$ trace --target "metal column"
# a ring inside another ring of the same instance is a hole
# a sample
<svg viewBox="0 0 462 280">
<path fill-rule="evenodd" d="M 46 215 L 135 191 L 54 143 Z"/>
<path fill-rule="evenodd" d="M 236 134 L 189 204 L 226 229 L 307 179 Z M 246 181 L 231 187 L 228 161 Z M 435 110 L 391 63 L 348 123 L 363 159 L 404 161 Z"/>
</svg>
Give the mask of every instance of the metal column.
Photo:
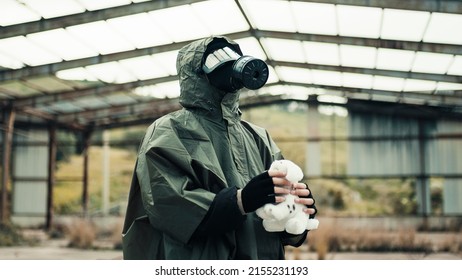
<svg viewBox="0 0 462 280">
<path fill-rule="evenodd" d="M 9 180 L 10 174 L 11 153 L 12 147 L 13 135 L 15 115 L 15 110 L 11 107 L 5 108 L 3 117 L 4 123 L 3 149 L 2 170 L 2 176 L 1 197 L 0 204 L 1 202 L 0 211 L 0 224 L 6 223 L 9 218 L 8 204 L 7 195 L 7 188 Z"/>
<path fill-rule="evenodd" d="M 83 181 L 82 202 L 82 206 L 83 216 L 86 217 L 88 216 L 88 203 L 89 199 L 88 184 L 88 156 L 90 144 L 90 140 L 92 132 L 92 130 L 87 130 L 83 132 Z"/>
<path fill-rule="evenodd" d="M 47 192 L 46 228 L 47 230 L 51 229 L 53 222 L 53 190 L 55 182 L 56 157 L 57 146 L 56 141 L 56 125 L 50 125 L 48 130 L 49 134 L 48 157 L 49 157 L 48 164 Z"/>
</svg>

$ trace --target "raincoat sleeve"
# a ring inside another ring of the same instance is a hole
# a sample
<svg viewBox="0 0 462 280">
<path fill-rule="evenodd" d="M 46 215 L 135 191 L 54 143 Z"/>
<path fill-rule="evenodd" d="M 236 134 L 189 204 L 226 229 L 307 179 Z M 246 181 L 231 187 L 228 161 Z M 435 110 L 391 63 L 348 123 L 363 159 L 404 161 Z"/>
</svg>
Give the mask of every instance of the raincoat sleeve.
<svg viewBox="0 0 462 280">
<path fill-rule="evenodd" d="M 218 189 L 224 189 L 226 185 L 217 173 L 220 173 L 204 158 L 192 157 L 190 153 L 191 147 L 186 148 L 185 135 L 179 136 L 182 132 L 177 131 L 171 120 L 165 120 L 154 123 L 147 133 L 140 149 L 136 171 L 140 186 L 143 205 L 151 225 L 156 229 L 183 243 L 187 243 L 206 216 L 215 198 Z M 200 135 L 194 135 L 194 145 L 198 146 L 200 141 Z M 237 202 L 234 207 L 238 210 Z M 228 204 L 228 209 L 233 208 Z M 223 212 L 226 208 L 218 211 Z"/>
</svg>

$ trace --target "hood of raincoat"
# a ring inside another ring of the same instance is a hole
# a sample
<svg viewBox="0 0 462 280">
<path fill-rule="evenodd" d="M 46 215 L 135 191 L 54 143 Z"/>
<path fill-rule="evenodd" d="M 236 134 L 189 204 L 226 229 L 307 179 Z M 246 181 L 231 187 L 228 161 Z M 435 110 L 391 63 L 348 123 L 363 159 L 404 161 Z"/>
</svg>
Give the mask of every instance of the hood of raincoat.
<svg viewBox="0 0 462 280">
<path fill-rule="evenodd" d="M 213 114 L 221 114 L 222 106 L 232 111 L 237 111 L 238 107 L 239 93 L 228 93 L 220 90 L 211 85 L 208 81 L 205 74 L 202 69 L 203 57 L 208 45 L 215 40 L 225 40 L 231 45 L 241 54 L 240 46 L 233 41 L 225 37 L 219 36 L 213 36 L 192 42 L 180 49 L 177 59 L 176 66 L 179 78 L 180 88 L 180 96 L 179 101 L 182 106 L 189 109 L 194 109 Z"/>
</svg>

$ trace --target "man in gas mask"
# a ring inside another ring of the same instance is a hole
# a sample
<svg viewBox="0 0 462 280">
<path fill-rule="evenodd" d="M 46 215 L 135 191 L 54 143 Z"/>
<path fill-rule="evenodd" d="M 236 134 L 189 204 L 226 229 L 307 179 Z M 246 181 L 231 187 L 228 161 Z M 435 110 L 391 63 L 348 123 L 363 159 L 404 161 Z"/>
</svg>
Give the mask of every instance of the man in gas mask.
<svg viewBox="0 0 462 280">
<path fill-rule="evenodd" d="M 179 101 L 183 108 L 158 119 L 148 128 L 140 148 L 131 187 L 123 231 L 123 249 L 124 259 L 284 259 L 284 245 L 300 246 L 306 238 L 307 231 L 300 235 L 291 235 L 285 232 L 265 232 L 261 220 L 253 211 L 267 203 L 283 201 L 283 197 L 277 195 L 289 192 L 280 186 L 290 184 L 283 173 L 266 171 L 274 160 L 282 158 L 280 150 L 264 129 L 242 120 L 238 105 L 239 95 L 238 90 L 242 88 L 257 89 L 267 83 L 268 69 L 264 61 L 248 56 L 243 56 L 238 44 L 224 37 L 209 37 L 188 44 L 178 52 L 177 67 L 181 91 Z M 312 196 L 305 183 L 294 184 L 295 193 L 301 197 L 300 202 L 307 205 L 305 212 L 312 215 L 316 213 Z"/>
</svg>

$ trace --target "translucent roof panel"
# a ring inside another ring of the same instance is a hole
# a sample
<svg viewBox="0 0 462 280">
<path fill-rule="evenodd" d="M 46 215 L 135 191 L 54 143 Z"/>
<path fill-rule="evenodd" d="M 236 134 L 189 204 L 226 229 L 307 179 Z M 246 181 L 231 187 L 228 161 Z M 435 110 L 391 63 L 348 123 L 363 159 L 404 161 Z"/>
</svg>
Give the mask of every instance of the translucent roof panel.
<svg viewBox="0 0 462 280">
<path fill-rule="evenodd" d="M 175 75 L 177 74 L 176 65 L 176 61 L 178 54 L 179 50 L 173 50 L 175 51 L 171 51 L 159 53 L 152 55 L 152 58 L 156 64 L 160 67 L 161 67 L 170 75 Z"/>
<path fill-rule="evenodd" d="M 170 82 L 155 84 L 157 85 L 139 87 L 134 90 L 135 93 L 142 96 L 148 96 L 156 98 L 174 98 L 179 97 L 180 91 L 179 83 L 176 81 L 172 82 Z"/>
<path fill-rule="evenodd" d="M 359 74 L 353 73 L 342 73 L 342 84 L 344 87 L 357 88 L 369 89 L 372 88 L 373 79 L 372 75 Z"/>
<path fill-rule="evenodd" d="M 19 59 L 15 58 L 8 54 L 4 53 L 0 50 L 0 66 L 5 68 L 18 69 L 23 67 L 24 65 Z"/>
<path fill-rule="evenodd" d="M 223 0 L 221 1 L 206 1 L 192 4 L 191 6 L 192 10 L 208 28 L 210 33 L 215 35 L 224 34 L 248 30 L 250 27 L 234 1 L 228 0 Z"/>
<path fill-rule="evenodd" d="M 376 48 L 370 47 L 357 46 L 347 45 L 340 45 L 340 57 L 341 65 L 344 66 L 357 67 L 374 68 L 376 59 Z"/>
<path fill-rule="evenodd" d="M 449 66 L 453 59 L 453 55 L 444 54 L 440 54 L 427 52 L 417 52 L 412 69 L 412 71 L 429 73 L 444 74 L 448 71 Z"/>
<path fill-rule="evenodd" d="M 56 55 L 64 60 L 70 60 L 82 58 L 86 57 L 97 56 L 98 52 L 90 48 L 68 32 L 61 28 L 48 31 L 40 32 L 27 35 L 27 37 L 30 41 L 35 43 L 45 49 Z"/>
<path fill-rule="evenodd" d="M 447 74 L 454 75 L 458 75 L 462 76 L 462 56 L 458 55 L 459 56 L 455 56 L 453 61 L 447 73 Z"/>
<path fill-rule="evenodd" d="M 313 82 L 315 84 L 321 85 L 338 86 L 342 86 L 342 76 L 340 72 L 329 71 L 319 70 L 311 70 Z"/>
<path fill-rule="evenodd" d="M 434 81 L 419 80 L 413 79 L 406 79 L 404 85 L 403 91 L 408 92 L 430 92 L 435 90 L 437 85 L 438 84 Z"/>
<path fill-rule="evenodd" d="M 189 4 L 181 6 L 157 10 L 148 13 L 152 21 L 154 21 L 156 26 L 167 32 L 167 35 L 175 42 L 180 42 L 210 36 L 211 34 L 207 27 L 199 18 Z"/>
<path fill-rule="evenodd" d="M 94 50 L 101 54 L 107 54 L 124 51 L 131 50 L 135 48 L 129 41 L 124 38 L 110 25 L 104 21 L 95 22 L 72 26 L 67 28 L 70 33 L 77 38 L 84 44 L 90 47 Z"/>
<path fill-rule="evenodd" d="M 27 8 L 16 1 L 12 0 L 2 0 L 1 4 L 0 15 L 0 26 L 4 26 L 22 23 L 37 20 L 38 20 L 42 17 L 40 15 L 32 10 Z"/>
<path fill-rule="evenodd" d="M 402 91 L 404 84 L 405 79 L 401 78 L 390 77 L 382 76 L 374 76 L 372 88 L 377 90 L 398 91 Z"/>
<path fill-rule="evenodd" d="M 462 44 L 462 28 L 459 27 L 462 26 L 462 15 L 457 14 L 432 13 L 430 21 L 428 25 L 426 33 L 424 34 L 423 41 L 426 42 L 442 43 L 453 44 Z"/>
<path fill-rule="evenodd" d="M 302 43 L 299 41 L 293 40 L 279 39 L 265 38 L 261 39 L 262 44 L 270 58 L 275 60 L 297 62 L 301 63 L 305 62 L 304 51 Z"/>
<path fill-rule="evenodd" d="M 31 66 L 34 66 L 51 63 L 58 62 L 62 60 L 59 56 L 50 52 L 26 39 L 26 37 L 22 36 L 18 36 L 16 37 L 12 37 L 0 40 L 0 53 L 6 54 L 20 61 L 24 64 Z"/>
<path fill-rule="evenodd" d="M 156 78 L 168 76 L 170 74 L 162 66 L 155 62 L 155 61 L 151 56 L 136 57 L 138 58 L 127 59 L 119 61 L 121 66 L 125 69 L 130 73 L 136 77 L 136 79 L 143 80 Z"/>
<path fill-rule="evenodd" d="M 45 19 L 50 18 L 62 16 L 72 14 L 81 13 L 85 11 L 85 7 L 81 5 L 78 1 L 74 0 L 39 0 L 41 1 L 33 0 L 20 0 L 22 2 L 36 12 Z M 92 1 L 95 2 L 103 2 L 101 1 Z"/>
<path fill-rule="evenodd" d="M 142 48 L 172 43 L 173 41 L 166 31 L 155 23 L 147 13 L 141 13 L 133 15 L 120 17 L 106 20 L 108 21 L 106 22 L 116 30 L 134 46 L 137 48 Z"/>
<path fill-rule="evenodd" d="M 291 1 L 292 14 L 295 20 L 296 27 L 298 32 L 305 33 L 321 34 L 332 35 L 338 35 L 337 26 L 337 21 L 335 5 L 331 4 L 309 3 L 300 2 L 296 1 Z"/>
<path fill-rule="evenodd" d="M 382 9 L 378 8 L 367 7 L 353 6 L 337 5 L 338 25 L 339 31 L 339 35 L 344 36 L 360 37 L 371 38 L 380 38 L 380 29 L 382 18 Z"/>
<path fill-rule="evenodd" d="M 126 5 L 131 3 L 131 0 L 99 0 L 95 1 L 93 0 L 79 0 L 79 1 L 86 9 L 91 11 L 105 8 L 117 6 Z"/>
<path fill-rule="evenodd" d="M 340 65 L 339 48 L 337 44 L 324 43 L 312 42 L 303 42 L 303 46 L 305 51 L 305 56 L 308 63 L 315 64 L 336 65 Z"/>
<path fill-rule="evenodd" d="M 240 45 L 239 46 L 244 55 L 250 55 L 257 58 L 264 60 L 268 59 L 267 58 L 266 55 L 257 39 L 253 37 L 248 37 L 246 38 L 240 39 L 236 39 L 235 42 Z"/>
<path fill-rule="evenodd" d="M 251 23 L 254 28 L 264 30 L 268 30 L 285 31 L 292 32 L 296 31 L 296 24 L 294 20 L 290 5 L 288 1 L 262 0 L 242 0 L 240 1 Z"/>
<path fill-rule="evenodd" d="M 136 80 L 136 77 L 121 65 L 117 62 L 107 62 L 109 63 L 104 63 L 93 65 L 87 66 L 86 69 L 99 80 L 109 83 L 124 83 L 134 81 Z"/>
<path fill-rule="evenodd" d="M 282 67 L 278 66 L 274 68 L 276 72 L 282 81 L 289 82 L 299 83 L 310 84 L 313 82 L 311 71 L 311 70 L 307 69 L 303 69 L 292 67 Z"/>
<path fill-rule="evenodd" d="M 383 15 L 382 30 L 380 37 L 383 39 L 404 40 L 409 41 L 421 41 L 429 19 L 430 17 L 430 12 L 425 12 L 404 10 L 390 9 L 384 9 Z"/>
<path fill-rule="evenodd" d="M 71 80 L 90 81 L 98 81 L 98 80 L 95 75 L 94 75 L 84 67 L 79 67 L 77 68 L 69 69 L 58 71 L 56 74 L 57 77 L 64 80 Z"/>
<path fill-rule="evenodd" d="M 384 48 L 379 48 L 377 51 L 377 61 L 376 68 L 381 69 L 389 70 L 408 71 L 411 69 L 413 61 L 414 61 L 415 53 L 414 51 L 400 50 Z"/>
</svg>

